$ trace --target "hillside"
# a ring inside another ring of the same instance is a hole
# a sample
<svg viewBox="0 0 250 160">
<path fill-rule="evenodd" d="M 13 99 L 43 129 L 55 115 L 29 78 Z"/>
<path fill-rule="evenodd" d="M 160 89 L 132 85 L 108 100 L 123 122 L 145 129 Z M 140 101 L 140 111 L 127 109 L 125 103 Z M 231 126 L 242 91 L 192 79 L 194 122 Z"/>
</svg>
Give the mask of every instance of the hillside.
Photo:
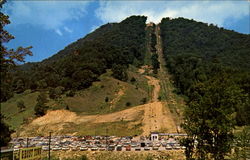
<svg viewBox="0 0 250 160">
<path fill-rule="evenodd" d="M 243 104 L 238 106 L 233 106 L 236 113 L 236 117 L 237 125 L 250 125 L 250 116 L 249 118 L 250 110 L 249 104 L 250 92 L 250 67 L 249 63 L 250 55 L 250 35 L 242 34 L 215 26 L 211 24 L 209 26 L 208 24 L 182 18 L 173 19 L 167 18 L 163 18 L 160 24 L 161 34 L 163 46 L 164 59 L 166 60 L 166 65 L 171 75 L 178 94 L 185 95 L 187 103 L 191 103 L 194 98 L 197 91 L 202 86 L 211 86 L 207 84 L 216 81 L 220 81 L 222 86 L 222 80 L 227 80 L 227 87 L 237 86 L 241 91 L 242 94 L 246 95 Z M 201 96 L 204 96 L 201 91 Z"/>
<path fill-rule="evenodd" d="M 212 79 L 217 78 L 223 72 L 227 73 L 227 78 L 241 88 L 245 93 L 249 93 L 249 46 L 245 45 L 249 42 L 249 36 L 191 20 L 181 18 L 173 19 L 164 18 L 158 26 L 152 23 L 146 25 L 146 16 L 132 16 L 119 23 L 106 24 L 93 32 L 66 47 L 55 55 L 41 62 L 24 65 L 18 71 L 14 72 L 11 81 L 13 97 L 6 97 L 6 102 L 1 103 L 1 111 L 6 118 L 6 122 L 17 132 L 13 136 L 25 136 L 46 135 L 50 130 L 55 134 L 88 135 L 105 135 L 108 128 L 108 135 L 128 136 L 135 135 L 148 135 L 151 131 L 170 132 L 183 132 L 179 125 L 183 122 L 183 115 L 186 104 L 192 100 L 193 92 L 197 84 L 206 83 Z M 249 109 L 246 104 L 235 109 L 238 125 L 249 124 Z M 16 106 L 20 101 L 24 101 L 25 109 L 21 110 Z M 42 111 L 37 114 L 37 107 Z"/>
</svg>

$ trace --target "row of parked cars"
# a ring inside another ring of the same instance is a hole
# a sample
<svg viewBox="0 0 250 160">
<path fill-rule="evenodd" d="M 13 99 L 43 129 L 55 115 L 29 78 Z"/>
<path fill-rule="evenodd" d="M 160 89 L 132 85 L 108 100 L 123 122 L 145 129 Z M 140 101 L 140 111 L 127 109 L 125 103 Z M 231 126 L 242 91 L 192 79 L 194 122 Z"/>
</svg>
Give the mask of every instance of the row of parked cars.
<svg viewBox="0 0 250 160">
<path fill-rule="evenodd" d="M 106 151 L 104 150 L 111 151 L 141 151 L 160 150 L 176 150 L 185 149 L 185 147 L 183 146 L 181 146 L 177 143 L 173 144 L 169 143 L 159 143 L 161 142 L 153 143 L 149 143 L 143 142 L 139 143 L 131 142 L 133 143 L 117 144 L 83 144 L 79 146 L 71 146 L 73 145 L 67 146 L 51 146 L 50 150 L 51 149 L 53 151 Z M 42 148 L 44 151 L 48 151 L 49 150 L 49 146 L 42 146 Z"/>
<path fill-rule="evenodd" d="M 102 151 L 106 150 L 111 151 L 139 151 L 160 150 L 173 150 L 184 149 L 184 147 L 179 145 L 179 139 L 171 137 L 164 139 L 160 139 L 157 141 L 152 141 L 148 138 L 135 139 L 132 137 L 126 137 L 104 136 L 87 136 L 83 137 L 63 136 L 55 136 L 50 138 L 48 137 L 37 137 L 21 138 L 13 139 L 12 142 L 13 146 L 17 149 L 28 146 L 41 146 L 43 151 L 48 151 L 49 149 L 53 151 Z M 48 147 L 50 143 L 50 148 Z"/>
</svg>

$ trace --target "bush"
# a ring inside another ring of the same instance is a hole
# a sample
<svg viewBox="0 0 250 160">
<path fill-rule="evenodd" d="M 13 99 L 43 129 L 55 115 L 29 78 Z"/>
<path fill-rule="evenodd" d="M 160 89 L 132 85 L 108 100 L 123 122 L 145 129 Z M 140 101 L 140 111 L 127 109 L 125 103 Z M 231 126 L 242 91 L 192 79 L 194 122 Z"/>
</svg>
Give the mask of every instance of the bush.
<svg viewBox="0 0 250 160">
<path fill-rule="evenodd" d="M 136 82 L 136 80 L 133 76 L 130 81 L 132 83 Z"/>
<path fill-rule="evenodd" d="M 145 104 L 147 101 L 147 97 L 146 99 L 145 97 L 141 99 L 141 104 Z"/>
<path fill-rule="evenodd" d="M 128 102 L 126 104 L 127 108 L 129 106 L 131 106 L 131 104 L 132 103 Z"/>
<path fill-rule="evenodd" d="M 24 101 L 23 100 L 19 100 L 17 103 L 17 108 L 18 106 L 19 111 L 23 111 L 26 107 L 25 108 Z"/>
<path fill-rule="evenodd" d="M 86 155 L 82 155 L 80 159 L 83 160 L 88 160 L 87 156 Z"/>
<path fill-rule="evenodd" d="M 105 102 L 108 102 L 109 100 L 109 98 L 107 97 L 105 97 Z"/>
<path fill-rule="evenodd" d="M 68 97 L 73 97 L 75 94 L 75 92 L 71 90 L 67 92 L 66 95 Z"/>
</svg>

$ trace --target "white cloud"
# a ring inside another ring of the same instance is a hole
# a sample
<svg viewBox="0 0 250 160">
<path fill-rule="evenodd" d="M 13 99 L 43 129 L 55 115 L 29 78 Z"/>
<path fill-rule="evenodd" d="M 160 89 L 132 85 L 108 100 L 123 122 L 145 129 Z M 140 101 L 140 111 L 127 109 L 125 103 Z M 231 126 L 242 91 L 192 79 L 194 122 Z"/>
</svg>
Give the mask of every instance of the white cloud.
<svg viewBox="0 0 250 160">
<path fill-rule="evenodd" d="M 61 31 L 58 29 L 55 30 L 55 31 L 58 35 L 62 36 L 63 35 Z"/>
<path fill-rule="evenodd" d="M 41 27 L 48 30 L 53 30 L 58 33 L 63 33 L 60 31 L 56 30 L 62 27 L 63 27 L 65 22 L 69 20 L 78 19 L 84 16 L 86 12 L 85 11 L 86 8 L 89 2 L 90 1 L 75 1 L 71 2 L 67 1 L 13 1 L 5 4 L 3 9 L 10 17 L 12 27 L 13 25 L 26 24 L 32 25 L 37 27 Z M 65 31 L 70 31 L 66 29 L 65 29 Z"/>
<path fill-rule="evenodd" d="M 73 31 L 67 27 L 65 25 L 64 30 L 70 33 L 74 32 Z"/>
<path fill-rule="evenodd" d="M 238 19 L 249 14 L 249 2 L 245 1 L 184 1 L 125 1 L 100 1 L 100 7 L 96 11 L 96 16 L 101 19 L 103 23 L 112 22 L 118 22 L 124 19 L 129 16 L 134 15 L 144 15 L 148 17 L 148 22 L 152 21 L 158 24 L 163 17 L 170 17 L 174 18 L 179 17 L 183 17 L 200 21 L 208 23 L 214 23 L 222 27 L 227 18 L 231 18 L 230 20 Z"/>
</svg>

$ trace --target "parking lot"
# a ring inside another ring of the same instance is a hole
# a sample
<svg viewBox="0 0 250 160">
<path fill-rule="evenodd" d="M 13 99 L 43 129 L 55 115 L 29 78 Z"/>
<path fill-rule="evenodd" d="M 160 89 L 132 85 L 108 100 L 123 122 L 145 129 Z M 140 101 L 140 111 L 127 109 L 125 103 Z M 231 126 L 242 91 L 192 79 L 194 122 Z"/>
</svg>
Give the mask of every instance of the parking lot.
<svg viewBox="0 0 250 160">
<path fill-rule="evenodd" d="M 167 150 L 182 150 L 186 148 L 180 145 L 179 138 L 169 137 L 160 138 L 156 140 L 152 141 L 149 137 L 127 137 L 105 136 L 84 136 L 80 137 L 74 136 L 54 136 L 50 137 L 26 137 L 16 138 L 11 141 L 13 147 L 15 151 L 21 148 L 35 146 L 41 146 L 43 151 L 48 151 L 49 149 L 52 151 L 141 151 L 162 150 L 160 151 Z"/>
</svg>

